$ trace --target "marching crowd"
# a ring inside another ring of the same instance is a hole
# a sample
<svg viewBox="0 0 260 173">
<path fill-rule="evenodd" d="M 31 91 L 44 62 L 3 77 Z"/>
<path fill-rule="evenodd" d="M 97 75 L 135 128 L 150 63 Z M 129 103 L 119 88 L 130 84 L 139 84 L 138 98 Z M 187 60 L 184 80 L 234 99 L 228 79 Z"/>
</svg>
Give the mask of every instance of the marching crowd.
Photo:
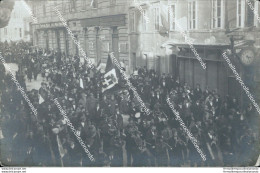
<svg viewBox="0 0 260 173">
<path fill-rule="evenodd" d="M 127 86 L 125 81 L 120 81 L 117 90 L 102 92 L 103 71 L 95 69 L 91 70 L 75 56 L 69 58 L 63 53 L 39 49 L 35 50 L 24 44 L 4 44 L 0 46 L 2 56 L 8 61 L 18 64 L 19 69 L 16 73 L 16 79 L 27 93 L 30 100 L 37 110 L 37 116 L 33 113 L 2 64 L 0 65 L 0 161 L 5 165 L 63 166 L 176 166 L 248 166 L 256 160 L 259 149 L 259 136 L 258 121 L 255 109 L 249 101 L 244 108 L 239 106 L 239 101 L 231 96 L 222 97 L 213 89 L 207 88 L 203 91 L 198 83 L 194 89 L 186 83 L 182 84 L 173 76 L 164 74 L 160 75 L 156 71 L 139 68 L 129 77 L 131 82 L 151 113 L 146 115 L 133 93 Z M 95 161 L 91 162 L 64 119 L 60 111 L 54 103 L 56 97 L 73 125 L 93 156 Z M 174 114 L 166 101 L 168 97 L 189 130 L 197 140 L 197 144 L 206 156 L 206 161 L 203 161 L 199 154 L 186 133 L 175 118 Z M 26 89 L 26 83 L 36 79 L 40 75 L 44 79 L 39 90 L 34 89 L 30 91 Z"/>
</svg>

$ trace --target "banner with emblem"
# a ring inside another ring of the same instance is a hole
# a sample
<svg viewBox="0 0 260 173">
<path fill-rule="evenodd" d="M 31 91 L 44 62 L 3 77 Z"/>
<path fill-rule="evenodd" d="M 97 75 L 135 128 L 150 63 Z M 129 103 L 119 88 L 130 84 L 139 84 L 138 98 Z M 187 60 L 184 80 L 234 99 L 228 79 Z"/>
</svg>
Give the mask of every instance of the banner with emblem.
<svg viewBox="0 0 260 173">
<path fill-rule="evenodd" d="M 116 74 L 116 70 L 114 69 L 111 70 L 104 75 L 104 78 L 102 84 L 102 92 L 103 92 L 112 88 L 117 84 L 118 84 L 118 78 Z"/>
</svg>

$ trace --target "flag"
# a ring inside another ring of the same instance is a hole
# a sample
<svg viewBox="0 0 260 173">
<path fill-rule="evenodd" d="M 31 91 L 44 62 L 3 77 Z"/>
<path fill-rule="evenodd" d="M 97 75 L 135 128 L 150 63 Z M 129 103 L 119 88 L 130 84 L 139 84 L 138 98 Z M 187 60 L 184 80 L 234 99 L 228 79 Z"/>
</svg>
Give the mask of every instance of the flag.
<svg viewBox="0 0 260 173">
<path fill-rule="evenodd" d="M 110 54 L 108 54 L 108 59 L 107 60 L 106 67 L 105 71 L 106 73 L 110 71 L 114 68 L 114 65 Z"/>
<path fill-rule="evenodd" d="M 167 36 L 168 38 L 169 34 L 169 29 L 168 14 L 168 6 L 166 5 L 161 5 L 161 9 L 162 9 L 160 14 L 160 18 L 159 31 L 160 35 L 165 36 Z"/>
<path fill-rule="evenodd" d="M 45 101 L 41 95 L 39 93 L 39 104 L 41 104 Z"/>
<path fill-rule="evenodd" d="M 117 70 L 113 69 L 111 70 L 104 75 L 104 79 L 102 83 L 102 92 L 103 92 L 114 87 L 117 83 L 118 85 L 118 78 L 116 72 L 116 71 Z"/>
<path fill-rule="evenodd" d="M 80 78 L 80 86 L 83 90 L 84 88 L 84 87 L 82 78 Z"/>
</svg>

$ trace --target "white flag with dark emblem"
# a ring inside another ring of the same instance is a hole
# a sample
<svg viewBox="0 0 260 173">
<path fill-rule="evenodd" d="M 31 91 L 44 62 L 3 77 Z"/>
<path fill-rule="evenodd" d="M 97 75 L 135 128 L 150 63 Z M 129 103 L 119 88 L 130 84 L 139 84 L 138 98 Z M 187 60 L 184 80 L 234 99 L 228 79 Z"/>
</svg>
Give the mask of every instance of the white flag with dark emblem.
<svg viewBox="0 0 260 173">
<path fill-rule="evenodd" d="M 111 70 L 104 75 L 104 81 L 101 83 L 103 84 L 102 88 L 102 92 L 106 91 L 106 90 L 110 89 L 116 85 L 117 83 L 118 85 L 118 79 L 116 74 L 116 70 L 114 69 Z"/>
</svg>

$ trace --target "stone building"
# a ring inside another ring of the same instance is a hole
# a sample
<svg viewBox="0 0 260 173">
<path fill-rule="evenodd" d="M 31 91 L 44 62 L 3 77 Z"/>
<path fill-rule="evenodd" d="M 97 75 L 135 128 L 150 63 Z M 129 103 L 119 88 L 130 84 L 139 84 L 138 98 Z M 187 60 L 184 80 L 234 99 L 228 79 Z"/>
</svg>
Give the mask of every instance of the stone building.
<svg viewBox="0 0 260 173">
<path fill-rule="evenodd" d="M 34 45 L 48 49 L 60 50 L 67 53 L 69 55 L 78 55 L 79 53 L 78 49 L 53 9 L 54 6 L 56 6 L 66 21 L 70 29 L 81 46 L 88 56 L 96 63 L 100 61 L 105 64 L 109 52 L 113 51 L 116 57 L 128 64 L 129 58 L 128 48 L 129 44 L 128 39 L 128 0 L 95 0 L 91 1 L 81 0 L 65 0 L 59 1 L 53 0 L 55 1 L 38 1 L 33 3 L 33 12 L 38 19 L 38 23 L 33 25 Z"/>
<path fill-rule="evenodd" d="M 254 13 L 248 4 L 247 0 L 182 0 L 160 1 L 154 0 L 148 1 L 136 0 L 135 3 L 130 4 L 129 11 L 129 24 L 133 24 L 129 28 L 130 52 L 131 68 L 134 69 L 139 66 L 147 66 L 148 69 L 154 69 L 160 73 L 169 73 L 179 79 L 182 84 L 186 83 L 192 87 L 196 87 L 196 84 L 200 84 L 203 90 L 207 87 L 211 90 L 216 90 L 220 95 L 224 96 L 228 94 L 240 98 L 242 97 L 241 85 L 236 80 L 233 73 L 228 66 L 222 55 L 225 50 L 236 51 L 237 57 L 230 56 L 230 58 L 244 82 L 251 88 L 256 87 L 252 84 L 259 82 L 259 67 L 259 53 L 260 23 L 257 19 L 257 13 L 260 17 L 260 5 L 259 1 L 249 0 L 256 12 Z M 250 61 L 245 61 L 240 55 L 245 52 L 253 52 L 253 56 Z M 207 69 L 203 69 L 200 63 L 191 48 L 193 47 L 206 65 Z M 136 4 L 140 4 L 140 8 L 135 8 Z M 146 15 L 149 19 L 148 23 Z M 192 44 L 189 44 L 189 39 Z"/>
<path fill-rule="evenodd" d="M 74 0 L 55 1 L 34 1 L 33 6 L 33 12 L 38 19 L 38 23 L 33 25 L 33 38 L 34 45 L 49 49 L 58 49 L 70 55 L 80 54 L 77 47 L 68 34 L 65 28 L 53 10 L 53 6 L 57 6 L 59 10 L 67 21 L 69 27 L 89 57 L 96 63 L 100 61 L 105 64 L 109 52 L 115 52 L 116 57 L 125 63 L 129 73 L 133 72 L 138 67 L 145 66 L 149 69 L 154 69 L 159 73 L 167 73 L 171 74 L 182 83 L 186 83 L 193 87 L 200 83 L 202 90 L 208 87 L 210 90 L 214 90 L 224 97 L 227 94 L 241 98 L 243 94 L 240 84 L 237 82 L 233 73 L 228 66 L 222 55 L 224 51 L 232 52 L 230 58 L 246 85 L 254 89 L 260 81 L 258 68 L 259 63 L 260 33 L 259 35 L 260 24 L 256 17 L 260 14 L 260 2 L 253 0 L 152 0 L 148 1 L 144 0 L 90 0 L 92 1 Z M 198 60 L 199 56 L 208 68 L 203 69 L 200 62 Z M 247 54 L 252 57 L 246 60 Z M 196 50 L 197 56 L 192 52 Z M 250 8 L 248 1 L 252 4 Z M 188 44 L 190 40 L 192 44 Z"/>
</svg>

